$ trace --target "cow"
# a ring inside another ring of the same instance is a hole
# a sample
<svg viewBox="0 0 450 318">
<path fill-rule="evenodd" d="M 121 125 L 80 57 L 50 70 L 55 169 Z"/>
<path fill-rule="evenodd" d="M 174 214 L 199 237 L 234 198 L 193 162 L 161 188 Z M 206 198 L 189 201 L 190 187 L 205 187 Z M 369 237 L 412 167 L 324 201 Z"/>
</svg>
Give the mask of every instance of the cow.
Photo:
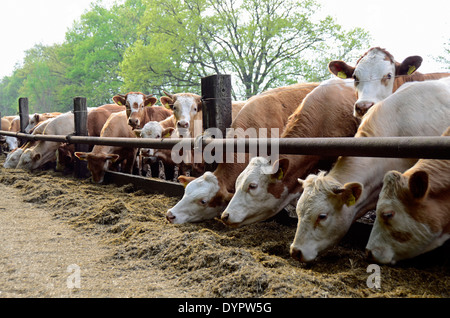
<svg viewBox="0 0 450 318">
<path fill-rule="evenodd" d="M 17 148 L 10 152 L 5 160 L 4 165 L 5 168 L 13 169 L 16 168 L 19 162 L 21 156 L 26 149 L 33 147 L 37 144 L 37 141 L 29 141 L 23 145 L 19 148 Z M 53 120 L 53 118 L 51 118 L 43 122 L 41 122 L 36 126 L 35 126 L 31 132 L 32 135 L 41 134 L 43 134 L 44 131 L 49 122 Z"/>
<path fill-rule="evenodd" d="M 35 146 L 27 149 L 23 153 L 16 168 L 28 170 L 33 170 L 43 166 L 48 163 L 56 161 L 56 152 L 61 142 L 45 141 L 42 140 L 37 142 Z M 52 119 L 47 125 L 43 133 L 45 135 L 62 135 L 66 136 L 74 133 L 74 115 L 71 111 L 60 115 Z"/>
<path fill-rule="evenodd" d="M 450 160 L 421 159 L 412 167 L 403 173 L 396 171 L 390 171 L 384 176 L 383 183 L 376 209 L 376 218 L 366 248 L 367 256 L 370 261 L 386 264 L 394 264 L 401 260 L 412 258 L 441 246 L 444 242 L 450 238 Z M 450 128 L 449 126 L 442 136 L 450 136 Z"/>
<path fill-rule="evenodd" d="M 4 118 L 1 118 L 1 130 L 6 131 L 10 131 L 11 122 L 6 118 L 2 117 Z"/>
<path fill-rule="evenodd" d="M 406 82 L 432 80 L 450 76 L 450 73 L 437 73 L 423 74 L 415 71 L 420 67 L 423 59 L 419 56 L 409 56 L 401 63 L 395 61 L 393 56 L 387 51 L 379 47 L 373 47 L 363 54 L 357 62 L 355 68 L 342 61 L 330 61 L 329 66 L 330 72 L 339 77 L 344 78 L 353 78 L 355 81 L 355 86 L 357 97 L 354 110 L 354 116 L 361 118 L 374 104 L 386 98 L 394 92 Z"/>
<path fill-rule="evenodd" d="M 47 119 L 56 117 L 62 114 L 63 113 L 57 112 L 54 112 L 50 113 L 42 113 L 44 114 L 35 113 L 34 115 L 30 115 L 30 117 L 28 125 L 25 127 L 24 132 L 26 133 L 30 133 L 31 130 L 39 123 L 47 120 Z"/>
<path fill-rule="evenodd" d="M 311 173 L 324 169 L 329 170 L 338 157 L 333 157 L 306 155 L 281 155 L 278 161 L 272 162 L 263 157 L 254 157 L 249 164 L 236 180 L 236 192 L 221 217 L 222 221 L 229 226 L 239 226 L 265 220 L 275 215 L 291 202 L 299 197 L 301 193 L 301 187 L 297 181 L 299 177 L 304 178 Z M 324 82 L 307 95 L 298 108 L 290 118 L 281 138 L 329 137 L 353 137 L 361 121 L 353 116 L 353 106 L 356 100 L 353 81 L 346 81 L 339 79 L 333 79 Z M 266 172 L 273 171 L 272 175 Z"/>
<path fill-rule="evenodd" d="M 339 242 L 354 222 L 368 211 L 375 209 L 379 193 L 381 189 L 384 175 L 389 170 L 404 171 L 414 165 L 417 160 L 413 159 L 358 157 L 343 156 L 339 158 L 328 174 L 321 172 L 317 175 L 311 174 L 304 180 L 298 179 L 304 190 L 298 201 L 297 207 L 298 223 L 294 241 L 291 245 L 290 252 L 293 258 L 303 262 L 311 262 L 321 253 Z M 448 125 L 448 118 L 450 118 L 450 77 L 441 80 L 420 82 L 413 82 L 405 84 L 395 93 L 372 107 L 364 117 L 355 136 L 356 138 L 402 136 L 439 136 Z M 433 111 L 430 111 L 430 105 L 433 105 Z"/>
<path fill-rule="evenodd" d="M 217 168 L 212 172 L 206 172 L 198 178 L 179 176 L 179 180 L 185 187 L 184 197 L 173 207 L 167 211 L 166 216 L 169 222 L 176 223 L 198 222 L 220 216 L 235 192 L 235 182 L 240 173 L 244 170 L 250 159 L 246 155 L 244 161 L 218 163 Z M 318 83 L 302 83 L 289 86 L 277 88 L 252 97 L 246 102 L 230 126 L 238 134 L 232 135 L 227 135 L 227 138 L 246 137 L 239 134 L 239 130 L 244 132 L 250 128 L 257 130 L 262 127 L 268 129 L 268 137 L 271 138 L 271 128 L 284 129 L 289 117 L 300 104 L 307 94 L 319 85 Z"/>
<path fill-rule="evenodd" d="M 160 106 L 152 107 L 157 103 L 157 98 L 152 95 L 146 95 L 142 93 L 138 92 L 130 92 L 124 95 L 119 94 L 113 97 L 114 102 L 119 105 L 125 105 L 126 107 L 128 119 L 128 124 L 134 129 L 141 129 L 147 122 L 152 121 L 160 121 L 172 115 L 171 111 Z"/>
<path fill-rule="evenodd" d="M 177 137 L 195 137 L 195 121 L 198 121 L 202 122 L 202 101 L 201 96 L 191 93 L 183 93 L 171 94 L 165 91 L 164 92 L 165 96 L 161 96 L 160 100 L 163 106 L 172 110 L 176 120 L 175 128 Z M 196 133 L 201 135 L 203 127 L 204 126 L 200 125 L 201 130 Z"/>
<path fill-rule="evenodd" d="M 87 161 L 88 168 L 91 173 L 93 182 L 98 183 L 102 183 L 104 179 L 105 171 L 109 169 L 111 170 L 118 169 L 118 165 L 122 163 L 122 172 L 130 173 L 131 175 L 137 152 L 137 148 L 115 146 L 95 145 L 91 152 L 75 152 L 76 157 L 81 160 Z M 110 115 L 101 132 L 100 137 L 112 137 L 137 138 L 132 128 L 128 123 L 127 111 L 121 111 Z"/>
<path fill-rule="evenodd" d="M 94 108 L 88 111 L 87 122 L 88 135 L 92 137 L 99 137 L 102 129 L 107 120 L 112 113 L 120 112 L 126 110 L 126 106 L 120 106 L 116 104 L 106 104 L 101 106 Z"/>
</svg>

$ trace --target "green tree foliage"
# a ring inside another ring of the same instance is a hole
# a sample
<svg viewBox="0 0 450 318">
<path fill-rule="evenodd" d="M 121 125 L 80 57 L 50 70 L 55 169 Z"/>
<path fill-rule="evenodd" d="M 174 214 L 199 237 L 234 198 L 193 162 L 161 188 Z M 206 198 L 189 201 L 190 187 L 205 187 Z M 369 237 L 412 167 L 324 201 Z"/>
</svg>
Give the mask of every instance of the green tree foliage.
<svg viewBox="0 0 450 318">
<path fill-rule="evenodd" d="M 326 65 L 331 58 L 352 58 L 368 45 L 369 37 L 366 32 L 358 28 L 346 32 L 329 17 L 319 20 L 313 17 L 319 6 L 314 0 L 295 1 L 291 0 L 144 0 L 147 8 L 138 28 L 139 39 L 127 51 L 121 66 L 125 87 L 151 87 L 155 89 L 165 88 L 171 90 L 199 90 L 200 77 L 218 73 L 234 74 L 234 83 L 235 95 L 247 98 L 267 89 L 300 81 L 322 80 L 329 76 Z"/>
<path fill-rule="evenodd" d="M 444 66 L 446 66 L 446 69 L 450 70 L 450 41 L 448 41 L 448 42 L 444 44 L 443 50 L 443 54 L 435 58 L 435 61 L 440 63 Z"/>
<path fill-rule="evenodd" d="M 326 66 L 330 59 L 355 59 L 368 47 L 369 35 L 362 29 L 344 30 L 329 17 L 318 19 L 315 15 L 319 7 L 315 0 L 122 0 L 108 6 L 100 0 L 96 0 L 84 14 L 68 29 L 63 43 L 49 46 L 38 44 L 28 50 L 23 61 L 17 65 L 12 75 L 0 79 L 0 110 L 3 115 L 17 114 L 17 98 L 29 97 L 30 112 L 67 111 L 73 109 L 73 97 L 82 96 L 87 98 L 88 106 L 93 107 L 112 102 L 114 94 L 138 91 L 160 95 L 163 89 L 174 92 L 187 91 L 200 94 L 200 78 L 212 74 L 232 74 L 234 98 L 246 98 L 271 88 L 290 84 L 301 81 L 320 81 L 330 76 Z"/>
</svg>

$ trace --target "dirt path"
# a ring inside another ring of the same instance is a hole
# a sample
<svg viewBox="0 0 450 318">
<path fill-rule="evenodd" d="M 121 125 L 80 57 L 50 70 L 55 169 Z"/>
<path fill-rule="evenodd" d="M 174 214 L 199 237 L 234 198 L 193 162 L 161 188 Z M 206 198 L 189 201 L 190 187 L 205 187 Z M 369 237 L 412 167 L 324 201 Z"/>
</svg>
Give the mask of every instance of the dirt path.
<svg viewBox="0 0 450 318">
<path fill-rule="evenodd" d="M 164 279 L 164 274 L 157 270 L 141 269 L 135 264 L 117 264 L 117 259 L 113 264 L 110 257 L 112 252 L 111 248 L 102 243 L 96 236 L 78 232 L 62 221 L 55 219 L 46 211 L 31 204 L 22 201 L 17 189 L 0 184 L 1 201 L 0 216 L 0 297 L 7 298 L 30 297 L 179 297 L 180 293 L 170 281 Z M 80 274 L 77 281 L 77 268 Z"/>
</svg>

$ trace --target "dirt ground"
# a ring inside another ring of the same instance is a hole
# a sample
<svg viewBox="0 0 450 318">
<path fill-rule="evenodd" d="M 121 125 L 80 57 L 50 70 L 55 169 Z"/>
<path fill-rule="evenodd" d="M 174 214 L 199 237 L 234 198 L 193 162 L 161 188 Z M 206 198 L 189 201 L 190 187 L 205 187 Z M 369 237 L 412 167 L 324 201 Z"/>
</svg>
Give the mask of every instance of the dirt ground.
<svg viewBox="0 0 450 318">
<path fill-rule="evenodd" d="M 295 234 L 296 219 L 281 218 L 237 229 L 229 228 L 216 220 L 196 224 L 170 225 L 164 218 L 165 211 L 176 203 L 176 199 L 158 195 L 148 195 L 132 186 L 96 185 L 87 180 L 80 180 L 51 171 L 26 172 L 21 170 L 7 170 L 0 166 L 0 297 L 7 298 L 33 297 L 60 298 L 110 297 L 217 298 L 256 298 L 324 297 L 337 298 L 398 297 L 441 298 L 450 296 L 450 244 L 415 259 L 401 262 L 394 266 L 380 266 L 381 289 L 368 288 L 367 281 L 372 272 L 366 270 L 370 264 L 364 259 L 364 247 L 368 237 L 367 225 L 356 224 L 340 245 L 328 252 L 313 264 L 302 264 L 289 257 L 289 246 Z M 0 159 L 1 166 L 4 160 L 4 154 Z"/>
</svg>

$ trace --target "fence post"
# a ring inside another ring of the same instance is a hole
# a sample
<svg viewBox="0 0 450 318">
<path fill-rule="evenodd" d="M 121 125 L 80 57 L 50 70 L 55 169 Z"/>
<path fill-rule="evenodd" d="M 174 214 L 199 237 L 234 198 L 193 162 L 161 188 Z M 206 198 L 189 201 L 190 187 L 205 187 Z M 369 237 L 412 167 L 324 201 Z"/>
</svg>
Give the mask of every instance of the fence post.
<svg viewBox="0 0 450 318">
<path fill-rule="evenodd" d="M 225 75 L 218 74 L 201 78 L 201 85 L 203 102 L 203 129 L 205 130 L 209 128 L 218 128 L 222 133 L 222 138 L 226 138 L 226 129 L 231 126 L 232 118 L 231 80 L 231 75 Z M 212 164 L 205 164 L 205 171 L 213 171 L 217 167 L 217 163 Z"/>
<path fill-rule="evenodd" d="M 20 127 L 20 131 L 21 133 L 25 133 L 25 128 L 28 126 L 29 122 L 29 109 L 28 98 L 19 98 L 19 109 Z M 27 141 L 22 139 L 20 141 L 20 146 L 24 144 Z"/>
<path fill-rule="evenodd" d="M 3 144 L 1 143 L 0 143 L 0 156 L 2 153 Z M 0 130 L 2 130 L 1 117 L 2 119 L 1 113 L 0 111 Z M 0 136 L 0 139 L 5 138 L 2 136 Z"/>
<path fill-rule="evenodd" d="M 88 136 L 87 121 L 87 116 L 88 114 L 87 109 L 86 98 L 80 97 L 76 97 L 74 100 L 74 116 L 75 136 Z M 75 157 L 74 166 L 74 174 L 76 178 L 84 178 L 88 177 L 89 173 L 86 161 L 82 161 Z M 85 144 L 80 144 L 76 143 L 75 146 L 75 152 L 89 152 L 89 145 Z"/>
</svg>

